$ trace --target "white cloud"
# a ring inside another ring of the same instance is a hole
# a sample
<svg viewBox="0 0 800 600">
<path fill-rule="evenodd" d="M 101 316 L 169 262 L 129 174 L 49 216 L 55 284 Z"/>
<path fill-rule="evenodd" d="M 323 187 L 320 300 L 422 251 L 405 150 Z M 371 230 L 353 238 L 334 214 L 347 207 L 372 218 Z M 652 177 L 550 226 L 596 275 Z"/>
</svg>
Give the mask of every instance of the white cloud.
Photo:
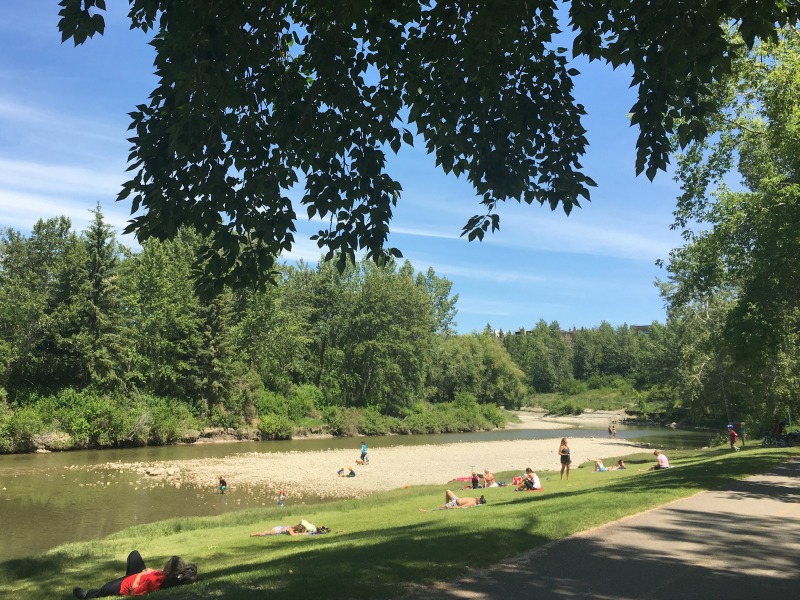
<svg viewBox="0 0 800 600">
<path fill-rule="evenodd" d="M 651 262 L 657 258 L 666 256 L 674 246 L 678 237 L 667 230 L 654 234 L 652 229 L 643 234 L 635 220 L 626 222 L 610 218 L 595 219 L 590 223 L 586 222 L 587 218 L 580 220 L 574 216 L 569 217 L 547 213 L 534 216 L 509 215 L 501 219 L 501 230 L 486 238 L 484 243 L 523 249 L 620 258 L 636 261 Z"/>
<path fill-rule="evenodd" d="M 430 264 L 439 276 L 443 275 L 463 279 L 476 279 L 482 281 L 497 283 L 534 283 L 553 282 L 554 278 L 533 274 L 529 271 L 521 271 L 506 269 L 487 269 L 477 268 L 473 265 L 462 265 L 447 263 L 437 263 Z M 409 259 L 419 269 L 425 269 L 428 267 L 422 267 L 423 262 Z"/>
<path fill-rule="evenodd" d="M 390 229 L 392 234 L 406 235 L 410 236 L 431 238 L 438 239 L 457 240 L 461 239 L 460 235 L 448 232 L 435 231 L 421 228 L 412 228 L 390 225 Z"/>
<path fill-rule="evenodd" d="M 103 171 L 96 168 L 87 168 L 0 158 L 0 190 L 7 189 L 48 194 L 69 195 L 80 195 L 84 204 L 86 196 L 101 196 L 105 199 L 115 197 L 119 191 L 124 177 L 119 171 Z"/>
<path fill-rule="evenodd" d="M 56 141 L 67 142 L 74 146 L 80 141 L 89 141 L 93 146 L 100 142 L 122 148 L 128 148 L 125 132 L 126 125 L 119 123 L 114 124 L 91 118 L 76 118 L 72 112 L 59 112 L 35 106 L 28 100 L 5 96 L 0 98 L 0 121 L 5 121 L 4 129 L 25 132 L 36 136 L 43 135 L 44 147 Z"/>
<path fill-rule="evenodd" d="M 302 260 L 307 263 L 316 264 L 319 260 L 323 250 L 318 247 L 315 242 L 301 235 L 296 235 L 294 244 L 291 252 L 281 254 L 279 259 L 291 262 L 295 262 Z"/>
</svg>

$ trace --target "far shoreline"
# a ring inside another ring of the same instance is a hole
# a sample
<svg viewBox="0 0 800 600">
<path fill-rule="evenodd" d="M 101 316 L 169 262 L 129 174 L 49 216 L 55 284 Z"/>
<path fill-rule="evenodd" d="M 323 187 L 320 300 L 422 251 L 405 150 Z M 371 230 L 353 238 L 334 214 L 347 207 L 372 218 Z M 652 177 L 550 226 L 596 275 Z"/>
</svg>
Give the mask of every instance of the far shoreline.
<svg viewBox="0 0 800 600">
<path fill-rule="evenodd" d="M 278 490 L 285 489 L 288 503 L 292 497 L 331 499 L 364 497 L 374 493 L 415 485 L 443 485 L 470 474 L 472 470 L 482 473 L 486 469 L 494 472 L 523 471 L 527 466 L 539 471 L 555 472 L 561 467 L 557 452 L 560 438 L 459 442 L 413 446 L 392 446 L 370 450 L 370 465 L 359 465 L 355 462 L 359 454 L 357 449 L 333 449 L 302 452 L 248 452 L 220 458 L 139 462 L 108 462 L 92 468 L 134 472 L 141 476 L 141 483 L 145 485 L 193 486 L 202 489 L 214 489 L 218 477 L 223 476 L 228 483 L 230 494 L 252 493 L 255 487 L 262 493 L 277 495 Z M 608 423 L 619 420 L 619 413 L 590 413 L 585 416 L 562 418 L 545 417 L 543 413 L 518 413 L 522 422 L 508 425 L 510 429 L 558 430 L 567 427 L 590 427 L 604 430 Z M 574 468 L 592 458 L 604 459 L 628 455 L 641 448 L 636 442 L 599 436 L 576 438 L 570 442 Z M 336 476 L 342 467 L 355 469 L 356 477 L 344 478 Z"/>
</svg>

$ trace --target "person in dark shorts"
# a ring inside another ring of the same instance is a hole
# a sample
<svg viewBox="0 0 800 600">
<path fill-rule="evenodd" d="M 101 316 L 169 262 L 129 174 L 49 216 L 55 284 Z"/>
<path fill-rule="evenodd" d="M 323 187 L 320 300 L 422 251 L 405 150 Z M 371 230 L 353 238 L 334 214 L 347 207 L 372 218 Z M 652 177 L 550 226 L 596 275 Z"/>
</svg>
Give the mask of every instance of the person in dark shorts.
<svg viewBox="0 0 800 600">
<path fill-rule="evenodd" d="M 571 463 L 570 450 L 568 444 L 567 438 L 562 438 L 559 449 L 558 453 L 560 457 L 561 467 L 561 478 L 563 481 L 565 470 L 567 480 L 569 480 L 570 467 Z"/>
</svg>

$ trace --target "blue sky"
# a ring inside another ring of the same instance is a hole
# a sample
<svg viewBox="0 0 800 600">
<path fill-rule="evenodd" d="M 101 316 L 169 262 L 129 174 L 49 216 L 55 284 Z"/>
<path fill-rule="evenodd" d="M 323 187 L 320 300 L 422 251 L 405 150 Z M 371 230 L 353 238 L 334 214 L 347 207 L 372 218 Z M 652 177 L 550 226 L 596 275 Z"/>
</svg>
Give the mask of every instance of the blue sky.
<svg viewBox="0 0 800 600">
<path fill-rule="evenodd" d="M 466 220 L 479 211 L 478 200 L 466 181 L 442 174 L 422 149 L 405 148 L 389 161 L 390 174 L 403 184 L 404 191 L 395 213 L 390 240 L 419 271 L 430 267 L 453 282 L 453 292 L 459 294 L 457 323 L 460 333 L 482 329 L 488 322 L 494 329 L 513 330 L 532 327 L 538 320 L 558 321 L 563 328 L 597 326 L 603 319 L 614 325 L 664 321 L 665 311 L 653 280 L 666 274 L 653 263 L 682 242 L 678 233 L 669 229 L 679 187 L 668 174 L 660 174 L 653 183 L 634 176 L 635 130 L 629 128 L 626 114 L 635 99 L 625 72 L 604 66 L 576 64 L 583 74 L 576 80 L 576 96 L 589 110 L 584 122 L 591 147 L 581 163 L 599 186 L 592 191 L 592 201 L 568 216 L 539 206 L 508 204 L 501 208 L 501 230 L 479 243 L 458 237 Z M 126 176 L 128 111 L 146 100 L 154 85 L 152 58 L 144 33 L 130 30 L 125 17 L 127 2 L 109 2 L 105 34 L 79 47 L 60 43 L 56 2 L 1 0 L 0 5 L 0 226 L 28 232 L 37 219 L 67 215 L 77 230 L 84 229 L 98 200 L 108 221 L 121 230 L 129 217 L 129 204 L 114 201 Z M 317 260 L 321 251 L 307 238 L 318 229 L 313 223 L 300 222 L 295 250 L 287 259 Z M 133 239 L 120 238 L 126 245 L 136 247 Z"/>
</svg>

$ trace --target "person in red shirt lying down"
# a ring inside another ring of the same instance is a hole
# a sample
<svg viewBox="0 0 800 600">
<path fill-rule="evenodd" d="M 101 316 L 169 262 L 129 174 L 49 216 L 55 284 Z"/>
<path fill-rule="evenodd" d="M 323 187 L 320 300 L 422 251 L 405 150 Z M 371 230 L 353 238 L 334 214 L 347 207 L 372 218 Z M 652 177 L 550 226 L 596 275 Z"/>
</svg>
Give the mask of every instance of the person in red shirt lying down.
<svg viewBox="0 0 800 600">
<path fill-rule="evenodd" d="M 85 589 L 78 587 L 73 588 L 73 595 L 80 599 L 114 596 L 143 595 L 149 592 L 188 583 L 193 583 L 197 578 L 197 570 L 196 565 L 184 562 L 180 556 L 172 556 L 161 571 L 147 568 L 139 552 L 135 550 L 128 554 L 126 575 L 105 584 L 97 589 Z"/>
</svg>

